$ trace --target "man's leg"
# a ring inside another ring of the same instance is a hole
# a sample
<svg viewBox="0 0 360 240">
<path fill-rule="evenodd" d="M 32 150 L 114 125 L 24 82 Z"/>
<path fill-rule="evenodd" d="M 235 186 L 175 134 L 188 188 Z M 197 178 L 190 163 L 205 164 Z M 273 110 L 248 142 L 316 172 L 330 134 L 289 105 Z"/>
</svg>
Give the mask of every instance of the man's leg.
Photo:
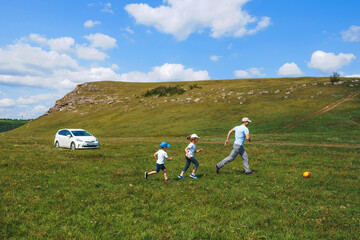
<svg viewBox="0 0 360 240">
<path fill-rule="evenodd" d="M 234 160 L 239 153 L 240 147 L 242 146 L 238 145 L 234 145 L 233 149 L 229 156 L 224 159 L 216 165 L 219 169 L 223 167 L 228 163 Z"/>
<path fill-rule="evenodd" d="M 248 156 L 244 148 L 242 147 L 244 146 L 241 146 L 239 154 L 240 154 L 243 160 L 243 162 L 245 173 L 247 173 L 251 172 L 251 171 L 249 167 L 249 161 Z"/>
</svg>

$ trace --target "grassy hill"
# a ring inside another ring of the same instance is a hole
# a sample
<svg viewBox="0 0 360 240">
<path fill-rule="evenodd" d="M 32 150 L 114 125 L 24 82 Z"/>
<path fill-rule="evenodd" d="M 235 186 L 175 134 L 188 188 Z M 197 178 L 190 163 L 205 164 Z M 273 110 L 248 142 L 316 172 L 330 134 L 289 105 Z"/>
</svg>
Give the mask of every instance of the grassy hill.
<svg viewBox="0 0 360 240">
<path fill-rule="evenodd" d="M 309 139 L 309 135 L 319 134 L 334 135 L 351 141 L 356 140 L 360 129 L 359 95 L 348 99 L 332 110 L 298 124 L 294 127 L 284 130 L 285 126 L 312 114 L 345 97 L 360 90 L 358 80 L 346 79 L 335 85 L 329 83 L 329 78 L 280 78 L 276 79 L 251 79 L 166 83 L 133 83 L 111 82 L 97 82 L 82 84 L 58 102 L 48 115 L 39 118 L 12 132 L 14 134 L 27 134 L 33 136 L 52 137 L 59 128 L 83 128 L 99 137 L 169 137 L 186 136 L 194 132 L 202 136 L 214 138 L 223 137 L 229 129 L 239 124 L 242 117 L 247 116 L 252 120 L 251 131 L 261 139 L 265 139 L 266 135 L 273 136 L 277 134 L 286 132 L 286 136 Z M 145 93 L 160 86 L 178 86 L 186 91 L 182 95 L 144 97 Z M 340 131 L 341 135 L 337 136 Z"/>
<path fill-rule="evenodd" d="M 0 119 L 0 133 L 3 132 L 9 131 L 25 124 L 29 121 L 27 120 L 22 120 L 4 119 Z"/>
</svg>

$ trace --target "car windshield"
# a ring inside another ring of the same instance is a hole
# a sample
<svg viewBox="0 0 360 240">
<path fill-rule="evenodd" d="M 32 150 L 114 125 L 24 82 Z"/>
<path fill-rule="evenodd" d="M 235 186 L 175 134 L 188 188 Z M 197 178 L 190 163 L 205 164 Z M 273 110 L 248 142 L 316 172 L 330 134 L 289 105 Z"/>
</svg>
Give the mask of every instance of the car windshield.
<svg viewBox="0 0 360 240">
<path fill-rule="evenodd" d="M 85 131 L 72 131 L 73 135 L 76 136 L 93 136 L 91 134 Z"/>
</svg>

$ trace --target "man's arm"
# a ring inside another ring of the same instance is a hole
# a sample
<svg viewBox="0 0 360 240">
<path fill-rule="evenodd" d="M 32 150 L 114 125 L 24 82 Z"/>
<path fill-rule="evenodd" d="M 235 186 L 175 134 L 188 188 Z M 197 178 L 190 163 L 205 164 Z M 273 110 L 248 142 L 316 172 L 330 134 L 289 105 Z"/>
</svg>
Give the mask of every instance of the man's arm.
<svg viewBox="0 0 360 240">
<path fill-rule="evenodd" d="M 224 145 L 226 146 L 229 142 L 229 140 L 231 133 L 236 132 L 234 131 L 236 130 L 232 129 L 228 132 L 227 139 L 228 140 L 226 140 Z"/>
<path fill-rule="evenodd" d="M 251 139 L 249 134 L 245 134 L 246 138 L 249 142 L 252 142 L 252 139 Z"/>
</svg>

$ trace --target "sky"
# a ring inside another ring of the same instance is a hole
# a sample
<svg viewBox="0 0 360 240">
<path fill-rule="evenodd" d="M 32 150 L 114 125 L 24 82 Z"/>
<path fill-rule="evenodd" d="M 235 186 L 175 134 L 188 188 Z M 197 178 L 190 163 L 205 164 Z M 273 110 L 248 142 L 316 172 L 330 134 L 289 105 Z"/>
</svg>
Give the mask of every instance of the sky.
<svg viewBox="0 0 360 240">
<path fill-rule="evenodd" d="M 345 77 L 360 77 L 360 18 L 358 14 L 360 7 L 360 0 L 271 0 L 136 0 L 98 1 L 76 0 L 47 1 L 41 0 L 0 0 L 0 118 L 27 119 L 41 116 L 61 98 L 81 83 L 104 80 L 134 82 L 167 82 L 201 80 L 316 76 L 330 76 L 334 71 Z"/>
</svg>

